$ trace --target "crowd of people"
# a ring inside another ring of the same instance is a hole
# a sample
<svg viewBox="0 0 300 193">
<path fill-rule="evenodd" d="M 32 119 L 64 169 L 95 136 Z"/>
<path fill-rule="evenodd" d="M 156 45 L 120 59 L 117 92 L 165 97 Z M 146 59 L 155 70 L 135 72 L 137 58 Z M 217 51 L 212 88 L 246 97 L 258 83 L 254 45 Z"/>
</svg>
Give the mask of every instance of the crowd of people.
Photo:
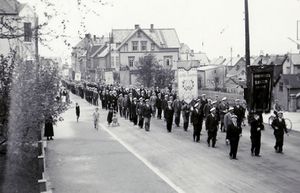
<svg viewBox="0 0 300 193">
<path fill-rule="evenodd" d="M 194 99 L 189 103 L 179 99 L 176 93 L 172 88 L 160 89 L 157 87 L 154 89 L 147 89 L 142 86 L 138 88 L 125 88 L 120 86 L 108 85 L 88 86 L 84 89 L 75 89 L 74 93 L 84 98 L 81 90 L 85 90 L 84 95 L 87 101 L 92 104 L 98 106 L 101 100 L 101 108 L 108 110 L 108 114 L 107 118 L 108 124 L 111 124 L 113 116 L 117 113 L 121 117 L 132 122 L 134 126 L 136 126 L 149 132 L 151 127 L 151 119 L 156 118 L 165 121 L 167 132 L 172 132 L 173 125 L 179 127 L 181 119 L 183 122 L 183 130 L 186 132 L 191 124 L 193 128 L 193 142 L 200 142 L 200 138 L 203 125 L 204 125 L 208 136 L 206 140 L 208 147 L 216 148 L 217 135 L 218 129 L 222 132 L 226 133 L 226 144 L 230 145 L 230 151 L 229 155 L 230 159 L 237 159 L 237 154 L 239 139 L 242 134 L 246 110 L 245 105 L 242 100 L 236 99 L 233 104 L 230 104 L 225 96 L 221 100 L 217 95 L 213 101 L 204 94 Z M 261 132 L 264 128 L 261 113 L 255 113 L 248 120 L 251 127 L 251 155 L 260 157 Z M 282 116 L 282 112 L 278 112 L 275 121 L 272 125 L 276 140 L 275 151 L 282 154 L 283 138 L 284 131 L 287 132 Z"/>
</svg>

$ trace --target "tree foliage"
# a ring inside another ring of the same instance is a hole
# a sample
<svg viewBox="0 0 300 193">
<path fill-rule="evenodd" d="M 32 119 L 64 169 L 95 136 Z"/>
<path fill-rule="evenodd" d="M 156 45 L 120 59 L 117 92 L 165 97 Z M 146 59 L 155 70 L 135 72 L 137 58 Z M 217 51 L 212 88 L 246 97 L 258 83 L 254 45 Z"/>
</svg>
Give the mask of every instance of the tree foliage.
<svg viewBox="0 0 300 193">
<path fill-rule="evenodd" d="M 161 88 L 164 88 L 170 84 L 174 79 L 174 73 L 171 69 L 170 67 L 166 67 L 159 64 L 156 59 L 154 55 L 150 54 L 146 54 L 145 56 L 139 58 L 139 63 L 137 67 L 136 73 L 138 82 L 147 87 L 157 86 Z"/>
</svg>

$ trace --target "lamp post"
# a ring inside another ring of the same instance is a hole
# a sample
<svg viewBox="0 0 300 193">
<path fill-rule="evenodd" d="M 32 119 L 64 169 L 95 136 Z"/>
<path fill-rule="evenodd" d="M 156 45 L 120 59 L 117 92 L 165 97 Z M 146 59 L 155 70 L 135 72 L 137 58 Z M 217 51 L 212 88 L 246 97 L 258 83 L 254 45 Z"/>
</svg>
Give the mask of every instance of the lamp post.
<svg viewBox="0 0 300 193">
<path fill-rule="evenodd" d="M 249 19 L 248 4 L 248 0 L 244 0 L 245 16 L 245 58 L 246 64 L 245 68 L 246 74 L 246 85 L 247 89 L 244 92 L 244 97 L 246 100 L 248 105 L 249 102 L 249 98 L 250 84 L 250 74 L 249 70 L 250 64 L 250 42 L 249 25 Z"/>
</svg>

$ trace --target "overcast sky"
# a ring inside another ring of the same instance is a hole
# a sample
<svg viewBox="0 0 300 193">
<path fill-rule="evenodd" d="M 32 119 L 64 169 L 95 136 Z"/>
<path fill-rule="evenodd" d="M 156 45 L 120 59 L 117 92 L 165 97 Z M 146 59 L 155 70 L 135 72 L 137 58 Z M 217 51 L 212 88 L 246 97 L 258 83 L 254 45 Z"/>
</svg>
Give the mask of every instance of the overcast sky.
<svg viewBox="0 0 300 193">
<path fill-rule="evenodd" d="M 99 17 L 91 13 L 87 15 L 85 21 L 87 31 L 93 34 L 102 35 L 108 35 L 112 28 L 131 29 L 135 24 L 139 24 L 143 28 L 149 28 L 150 24 L 154 24 L 155 28 L 175 28 L 177 32 L 180 42 L 188 44 L 188 46 L 196 51 L 206 52 L 209 58 L 221 56 L 230 57 L 230 49 L 232 46 L 233 55 L 239 54 L 244 55 L 244 0 L 137 0 L 108 0 L 108 4 L 104 6 L 99 6 L 94 9 L 99 13 Z M 283 54 L 289 52 L 298 52 L 295 44 L 287 38 L 296 39 L 296 26 L 297 20 L 300 20 L 300 0 L 249 0 L 250 25 L 251 47 L 251 55 L 257 55 L 261 53 L 267 54 Z M 71 24 L 68 28 L 68 32 L 72 37 L 71 43 L 74 45 L 79 40 L 77 32 L 81 18 L 79 15 L 83 15 L 83 13 L 78 11 L 76 4 L 77 0 L 52 0 L 57 2 L 58 9 L 62 10 L 67 13 L 64 17 L 69 19 Z M 45 49 L 41 49 L 42 54 L 47 55 L 68 55 L 69 51 L 58 42 L 60 41 L 56 41 L 51 44 L 55 49 L 55 52 L 50 52 Z M 96 0 L 81 0 L 84 2 L 92 2 Z M 96 4 L 91 4 L 94 8 Z"/>
</svg>

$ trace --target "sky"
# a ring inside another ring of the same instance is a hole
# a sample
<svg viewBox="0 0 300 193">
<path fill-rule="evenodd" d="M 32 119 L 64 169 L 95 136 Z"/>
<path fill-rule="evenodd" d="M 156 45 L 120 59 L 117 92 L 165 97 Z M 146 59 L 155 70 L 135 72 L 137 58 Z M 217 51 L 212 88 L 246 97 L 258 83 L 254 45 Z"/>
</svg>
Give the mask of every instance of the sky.
<svg viewBox="0 0 300 193">
<path fill-rule="evenodd" d="M 105 35 L 107 36 L 111 29 L 133 29 L 135 24 L 139 24 L 143 28 L 149 28 L 150 24 L 154 24 L 154 28 L 175 28 L 181 43 L 185 43 L 192 49 L 206 53 L 210 59 L 221 56 L 226 57 L 230 57 L 232 49 L 232 55 L 244 55 L 244 0 L 138 0 L 107 0 L 105 5 L 96 4 L 94 0 L 80 0 L 97 12 L 97 15 L 90 10 L 84 11 L 79 11 L 77 5 L 77 0 L 52 0 L 55 4 L 57 9 L 65 14 L 57 16 L 57 18 L 49 25 L 56 29 L 62 18 L 67 19 L 70 21 L 65 32 L 70 36 L 69 40 L 73 47 L 79 40 L 77 31 L 83 29 L 80 25 L 80 21 L 84 21 L 86 28 L 86 32 L 100 36 Z M 284 54 L 288 52 L 298 52 L 296 44 L 287 38 L 297 39 L 297 20 L 300 27 L 300 0 L 249 0 L 250 37 L 250 41 L 251 55 L 268 54 Z M 48 43 L 55 51 L 51 51 L 45 48 L 40 49 L 42 55 L 62 56 L 68 58 L 70 54 L 70 50 L 61 43 L 61 38 Z M 48 9 L 37 6 L 40 14 Z M 27 0 L 19 0 L 23 2 L 35 2 Z M 300 38 L 300 28 L 298 37 Z"/>
</svg>

